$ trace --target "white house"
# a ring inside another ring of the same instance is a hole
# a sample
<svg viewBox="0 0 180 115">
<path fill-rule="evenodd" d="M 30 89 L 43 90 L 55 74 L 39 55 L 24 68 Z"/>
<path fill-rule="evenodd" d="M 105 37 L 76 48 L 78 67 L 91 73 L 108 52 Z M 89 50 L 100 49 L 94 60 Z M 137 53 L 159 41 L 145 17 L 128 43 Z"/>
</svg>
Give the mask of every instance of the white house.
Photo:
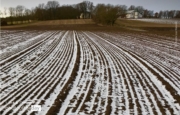
<svg viewBox="0 0 180 115">
<path fill-rule="evenodd" d="M 86 12 L 86 14 L 82 13 L 80 15 L 80 19 L 90 19 L 91 17 L 91 13 L 90 12 Z"/>
<path fill-rule="evenodd" d="M 83 19 L 84 18 L 84 14 L 82 12 L 80 15 L 80 19 Z"/>
<path fill-rule="evenodd" d="M 142 18 L 142 14 L 141 14 L 138 12 L 134 10 L 129 10 L 131 11 L 127 11 L 126 14 L 126 18 L 131 19 L 135 19 Z"/>
</svg>

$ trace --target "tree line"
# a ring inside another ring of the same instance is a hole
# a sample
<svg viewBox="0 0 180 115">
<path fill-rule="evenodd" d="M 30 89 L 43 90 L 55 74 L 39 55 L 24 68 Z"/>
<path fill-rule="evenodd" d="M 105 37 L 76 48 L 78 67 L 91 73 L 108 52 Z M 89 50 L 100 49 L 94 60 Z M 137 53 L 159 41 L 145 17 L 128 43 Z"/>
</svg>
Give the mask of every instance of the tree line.
<svg viewBox="0 0 180 115">
<path fill-rule="evenodd" d="M 66 5 L 60 6 L 59 2 L 57 1 L 48 1 L 46 4 L 42 3 L 35 7 L 36 8 L 28 9 L 21 5 L 19 5 L 15 7 L 9 7 L 8 9 L 6 8 L 4 9 L 4 13 L 2 12 L 0 12 L 1 18 L 2 20 L 2 15 L 6 16 L 7 12 L 9 13 L 9 16 L 5 18 L 5 19 L 13 24 L 13 22 L 15 22 L 19 21 L 22 23 L 24 22 L 22 21 L 39 20 L 49 20 L 66 19 L 75 19 L 80 18 L 80 14 L 83 13 L 83 17 L 81 18 L 90 18 L 91 16 L 92 11 L 94 7 L 93 3 L 89 1 L 84 1 L 80 3 L 72 5 Z M 89 14 L 89 17 L 87 17 L 87 14 Z"/>
<path fill-rule="evenodd" d="M 180 18 L 180 11 L 178 10 L 173 10 L 167 11 L 169 10 L 157 12 L 155 13 L 151 10 L 146 9 L 141 6 L 137 6 L 131 5 L 132 6 L 128 7 L 125 5 L 120 5 L 102 4 L 98 4 L 94 6 L 93 2 L 88 1 L 84 1 L 80 3 L 72 5 L 66 5 L 60 6 L 59 2 L 57 1 L 48 1 L 46 4 L 42 3 L 35 7 L 36 8 L 28 9 L 21 5 L 19 5 L 15 7 L 4 8 L 4 13 L 0 12 L 2 18 L 2 14 L 7 15 L 7 11 L 9 15 L 6 19 L 7 21 L 11 22 L 12 25 L 14 21 L 15 22 L 19 21 L 22 23 L 24 22 L 22 21 L 38 20 L 48 20 L 67 19 L 72 19 L 87 18 L 91 18 L 97 23 L 105 24 L 109 25 L 113 25 L 118 17 L 122 17 L 123 19 L 126 15 L 127 10 L 134 10 L 140 13 L 140 15 L 141 13 L 143 18 Z"/>
<path fill-rule="evenodd" d="M 164 10 L 166 11 L 161 11 L 158 13 L 157 11 L 154 16 L 156 18 L 163 18 L 167 19 L 174 18 L 180 18 L 180 10 Z"/>
</svg>

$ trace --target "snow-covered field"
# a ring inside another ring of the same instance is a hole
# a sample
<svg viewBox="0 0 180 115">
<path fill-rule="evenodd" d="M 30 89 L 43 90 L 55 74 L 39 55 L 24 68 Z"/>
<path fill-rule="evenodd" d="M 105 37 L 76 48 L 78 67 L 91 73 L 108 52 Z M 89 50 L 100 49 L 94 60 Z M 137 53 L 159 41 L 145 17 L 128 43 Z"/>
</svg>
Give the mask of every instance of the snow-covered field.
<svg viewBox="0 0 180 115">
<path fill-rule="evenodd" d="M 149 34 L 150 35 L 123 33 L 114 33 L 79 31 L 7 31 L 1 31 L 0 70 L 0 85 L 1 90 L 0 111 L 2 115 L 66 115 L 124 115 L 180 115 L 180 43 L 174 43 L 174 38 L 170 38 L 166 37 Z M 41 111 L 32 111 L 32 105 L 41 105 Z M 29 33 L 24 35 L 23 33 Z M 17 38 L 19 42 L 16 41 Z"/>
<path fill-rule="evenodd" d="M 180 20 L 178 19 L 133 19 L 131 20 L 135 20 L 147 22 L 159 23 L 166 24 L 176 24 L 174 23 L 180 24 Z"/>
</svg>

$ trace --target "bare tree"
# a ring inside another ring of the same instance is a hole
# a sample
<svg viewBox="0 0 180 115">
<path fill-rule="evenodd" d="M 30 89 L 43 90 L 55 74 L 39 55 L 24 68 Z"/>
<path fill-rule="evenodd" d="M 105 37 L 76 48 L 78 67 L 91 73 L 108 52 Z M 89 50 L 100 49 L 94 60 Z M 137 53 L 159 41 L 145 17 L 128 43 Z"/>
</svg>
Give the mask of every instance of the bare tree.
<svg viewBox="0 0 180 115">
<path fill-rule="evenodd" d="M 107 14 L 107 19 L 109 20 L 106 21 L 107 23 L 108 24 L 112 26 L 113 26 L 118 17 L 118 8 L 119 7 L 115 6 L 109 4 L 106 6 Z"/>
<path fill-rule="evenodd" d="M 125 5 L 117 5 L 116 7 L 118 11 L 118 15 L 122 18 L 126 16 L 127 6 Z"/>
<path fill-rule="evenodd" d="M 149 14 L 149 11 L 147 9 L 143 11 L 144 13 L 143 14 L 143 18 L 148 18 Z"/>
<path fill-rule="evenodd" d="M 55 9 L 59 7 L 59 2 L 57 1 L 48 1 L 46 7 L 49 9 Z M 42 5 L 42 4 L 41 3 L 41 5 Z"/>
<path fill-rule="evenodd" d="M 43 4 L 39 4 L 35 9 L 36 12 L 35 13 L 37 19 L 40 20 L 44 20 L 45 16 L 45 11 L 44 13 L 45 8 L 45 4 L 41 3 Z"/>
<path fill-rule="evenodd" d="M 4 7 L 4 17 L 6 17 L 7 13 L 7 9 L 8 8 Z"/>
<path fill-rule="evenodd" d="M 110 25 L 112 25 L 113 26 L 115 22 L 118 17 L 118 8 L 117 6 L 109 5 L 111 4 L 106 5 L 102 4 L 98 4 L 95 8 L 93 14 L 94 15 L 93 20 L 97 23 L 105 24 Z"/>
<path fill-rule="evenodd" d="M 30 18 L 31 20 L 35 20 L 36 19 L 35 14 L 36 11 L 35 8 L 31 8 L 30 12 L 31 10 L 30 14 Z"/>
<path fill-rule="evenodd" d="M 9 12 L 11 23 L 12 25 L 13 23 L 13 19 L 15 15 L 15 8 L 11 7 L 9 7 Z"/>
<path fill-rule="evenodd" d="M 157 11 L 154 16 L 156 18 L 160 17 L 159 16 L 159 13 Z"/>
<path fill-rule="evenodd" d="M 29 9 L 25 9 L 25 16 L 27 21 L 30 22 L 30 17 L 31 11 Z"/>
<path fill-rule="evenodd" d="M 83 18 L 91 18 L 92 13 L 94 6 L 92 2 L 88 1 L 84 1 L 80 3 L 79 2 L 76 6 L 76 10 L 77 8 L 82 14 L 83 12 Z"/>
<path fill-rule="evenodd" d="M 178 18 L 180 18 L 180 10 L 177 10 L 176 13 L 175 17 Z"/>
<path fill-rule="evenodd" d="M 127 11 L 127 6 L 125 5 L 117 5 L 118 9 L 119 10 L 123 11 Z"/>
<path fill-rule="evenodd" d="M 153 17 L 154 11 L 148 10 L 147 9 L 143 11 L 143 17 L 145 18 L 149 18 Z"/>
<path fill-rule="evenodd" d="M 168 18 L 174 18 L 175 12 L 175 10 L 172 10 L 168 11 Z"/>
<path fill-rule="evenodd" d="M 51 19 L 55 19 L 57 14 L 57 10 L 59 6 L 59 2 L 57 1 L 48 1 L 46 5 L 46 9 L 48 10 L 51 17 L 49 18 Z"/>
<path fill-rule="evenodd" d="M 25 8 L 24 6 L 18 5 L 16 8 L 16 12 L 17 18 L 18 16 L 21 21 L 22 24 L 23 22 L 23 12 Z"/>
<path fill-rule="evenodd" d="M 19 19 L 19 15 L 17 7 L 15 9 L 16 20 L 16 24 L 18 24 Z"/>
<path fill-rule="evenodd" d="M 89 18 L 91 18 L 91 14 L 93 10 L 94 6 L 93 3 L 94 2 L 86 1 L 87 7 L 87 12 L 91 13 L 88 15 L 90 15 Z"/>
<path fill-rule="evenodd" d="M 163 16 L 164 18 L 168 18 L 168 11 L 166 10 L 167 11 L 163 11 Z"/>
<path fill-rule="evenodd" d="M 137 8 L 133 5 L 132 5 L 127 9 L 130 10 L 135 10 Z"/>
<path fill-rule="evenodd" d="M 152 18 L 154 14 L 154 11 L 152 10 L 148 10 L 149 18 Z"/>
<path fill-rule="evenodd" d="M 141 6 L 137 6 L 135 9 L 138 13 L 143 14 L 144 8 Z"/>
<path fill-rule="evenodd" d="M 172 10 L 173 19 L 174 17 L 175 19 L 176 10 Z"/>
<path fill-rule="evenodd" d="M 77 5 L 77 6 L 81 13 L 83 13 L 83 17 L 84 19 L 87 11 L 87 5 L 85 1 L 80 3 Z"/>
<path fill-rule="evenodd" d="M 159 14 L 159 16 L 157 17 L 162 18 L 163 14 L 163 11 L 160 11 Z"/>
<path fill-rule="evenodd" d="M 106 12 L 106 9 L 105 4 L 97 4 L 94 10 L 93 11 L 93 20 L 97 23 L 104 23 L 104 18 L 106 14 L 105 10 Z"/>
</svg>

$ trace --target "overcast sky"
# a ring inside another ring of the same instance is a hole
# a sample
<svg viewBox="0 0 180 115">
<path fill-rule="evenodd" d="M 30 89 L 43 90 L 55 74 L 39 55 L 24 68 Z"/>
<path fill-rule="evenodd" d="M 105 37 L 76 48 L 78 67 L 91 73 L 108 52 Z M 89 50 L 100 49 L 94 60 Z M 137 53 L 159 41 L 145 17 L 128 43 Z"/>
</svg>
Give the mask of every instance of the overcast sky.
<svg viewBox="0 0 180 115">
<path fill-rule="evenodd" d="M 153 10 L 155 12 L 159 12 L 161 10 L 180 10 L 180 0 L 88 0 L 94 3 L 94 5 L 95 5 L 99 3 L 109 4 L 108 3 L 115 5 L 119 4 L 120 5 L 127 5 L 129 7 L 131 5 L 139 6 L 143 6 L 145 8 L 149 10 Z M 0 0 L 1 1 L 0 8 L 1 12 L 5 13 L 3 11 L 5 7 L 7 8 L 12 7 L 16 7 L 18 5 L 22 5 L 26 7 L 27 8 L 31 9 L 31 8 L 36 6 L 40 3 L 47 3 L 47 1 L 53 1 L 51 0 Z M 61 4 L 60 5 L 70 4 L 74 4 L 79 3 L 85 0 L 55 0 L 57 1 Z"/>
</svg>

